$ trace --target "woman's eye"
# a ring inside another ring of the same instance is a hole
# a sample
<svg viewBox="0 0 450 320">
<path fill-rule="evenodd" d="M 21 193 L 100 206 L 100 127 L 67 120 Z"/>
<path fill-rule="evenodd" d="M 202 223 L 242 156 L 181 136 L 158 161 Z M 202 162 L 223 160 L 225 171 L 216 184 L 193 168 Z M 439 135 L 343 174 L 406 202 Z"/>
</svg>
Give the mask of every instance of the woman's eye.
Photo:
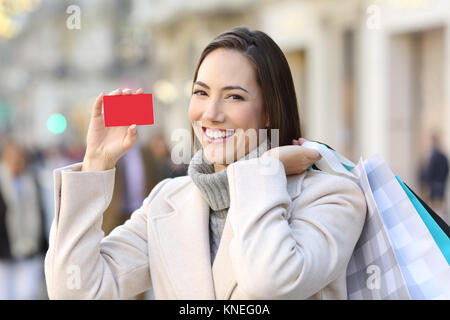
<svg viewBox="0 0 450 320">
<path fill-rule="evenodd" d="M 193 93 L 193 94 L 198 95 L 207 95 L 205 91 L 201 90 L 195 90 Z"/>
<path fill-rule="evenodd" d="M 242 96 L 235 94 L 231 95 L 229 95 L 228 98 L 232 98 L 232 100 L 244 100 Z"/>
</svg>

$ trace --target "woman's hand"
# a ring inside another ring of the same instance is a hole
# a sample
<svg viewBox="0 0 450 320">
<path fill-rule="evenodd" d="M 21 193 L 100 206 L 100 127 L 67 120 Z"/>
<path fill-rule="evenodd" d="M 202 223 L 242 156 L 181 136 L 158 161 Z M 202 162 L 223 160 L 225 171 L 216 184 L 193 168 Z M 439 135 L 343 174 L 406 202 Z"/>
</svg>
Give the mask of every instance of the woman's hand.
<svg viewBox="0 0 450 320">
<path fill-rule="evenodd" d="M 261 157 L 277 157 L 283 164 L 285 169 L 286 175 L 290 175 L 303 173 L 305 171 L 321 158 L 320 153 L 315 150 L 310 149 L 300 146 L 307 140 L 303 138 L 299 138 L 298 140 L 293 139 L 293 145 L 287 146 L 283 146 L 271 149 L 265 152 Z"/>
<path fill-rule="evenodd" d="M 100 171 L 114 168 L 117 162 L 134 144 L 137 140 L 138 136 L 137 130 L 135 124 L 129 127 L 125 126 L 115 127 L 105 127 L 104 115 L 102 112 L 104 92 L 102 92 L 96 99 L 94 104 L 87 135 L 87 148 L 82 167 L 82 171 Z M 132 95 L 132 89 L 117 89 L 109 95 Z M 138 89 L 135 94 L 144 94 L 143 89 Z"/>
</svg>

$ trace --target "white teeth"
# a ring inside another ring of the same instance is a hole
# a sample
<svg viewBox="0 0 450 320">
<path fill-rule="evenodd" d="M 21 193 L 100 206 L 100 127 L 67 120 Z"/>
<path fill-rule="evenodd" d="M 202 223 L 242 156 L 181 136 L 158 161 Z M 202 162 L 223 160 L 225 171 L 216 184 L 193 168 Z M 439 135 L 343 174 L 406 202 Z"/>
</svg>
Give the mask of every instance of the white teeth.
<svg viewBox="0 0 450 320">
<path fill-rule="evenodd" d="M 234 134 L 234 130 L 228 130 L 224 131 L 220 130 L 216 130 L 210 129 L 209 128 L 205 130 L 206 135 L 210 138 L 214 139 L 223 138 L 230 136 Z"/>
</svg>

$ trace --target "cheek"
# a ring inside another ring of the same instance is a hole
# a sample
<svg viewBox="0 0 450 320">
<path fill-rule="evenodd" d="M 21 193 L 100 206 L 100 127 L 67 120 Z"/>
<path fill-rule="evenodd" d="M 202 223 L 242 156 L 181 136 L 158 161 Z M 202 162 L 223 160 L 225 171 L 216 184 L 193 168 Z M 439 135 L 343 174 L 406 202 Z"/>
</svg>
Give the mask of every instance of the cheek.
<svg viewBox="0 0 450 320">
<path fill-rule="evenodd" d="M 199 141 L 202 141 L 202 131 L 200 125 L 201 123 L 197 121 L 201 121 L 202 115 L 202 110 L 200 105 L 191 99 L 191 100 L 188 111 L 189 118 L 191 122 L 193 130 L 195 135 Z"/>
<path fill-rule="evenodd" d="M 201 120 L 202 113 L 202 109 L 200 104 L 195 102 L 195 100 L 193 97 L 190 102 L 189 108 L 188 111 L 189 119 L 192 121 L 197 121 Z"/>
<path fill-rule="evenodd" d="M 229 114 L 229 116 L 233 121 L 236 126 L 245 130 L 251 128 L 259 129 L 265 127 L 260 125 L 261 113 L 261 108 L 254 106 L 250 106 L 246 108 L 241 108 L 232 114 Z"/>
</svg>

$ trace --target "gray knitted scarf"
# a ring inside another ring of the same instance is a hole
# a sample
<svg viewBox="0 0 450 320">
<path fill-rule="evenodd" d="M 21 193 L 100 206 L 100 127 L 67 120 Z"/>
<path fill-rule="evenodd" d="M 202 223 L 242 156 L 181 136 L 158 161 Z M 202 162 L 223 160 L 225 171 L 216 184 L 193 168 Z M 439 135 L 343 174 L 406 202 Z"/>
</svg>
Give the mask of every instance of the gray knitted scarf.
<svg viewBox="0 0 450 320">
<path fill-rule="evenodd" d="M 210 243 L 211 263 L 212 265 L 219 246 L 228 211 L 230 204 L 229 187 L 226 168 L 218 172 L 214 172 L 214 165 L 204 156 L 202 148 L 196 152 L 189 165 L 188 174 L 199 189 L 203 196 L 210 206 L 209 233 Z M 264 140 L 258 147 L 254 149 L 246 155 L 238 160 L 239 161 L 255 158 L 261 156 L 267 149 L 268 141 Z"/>
</svg>

